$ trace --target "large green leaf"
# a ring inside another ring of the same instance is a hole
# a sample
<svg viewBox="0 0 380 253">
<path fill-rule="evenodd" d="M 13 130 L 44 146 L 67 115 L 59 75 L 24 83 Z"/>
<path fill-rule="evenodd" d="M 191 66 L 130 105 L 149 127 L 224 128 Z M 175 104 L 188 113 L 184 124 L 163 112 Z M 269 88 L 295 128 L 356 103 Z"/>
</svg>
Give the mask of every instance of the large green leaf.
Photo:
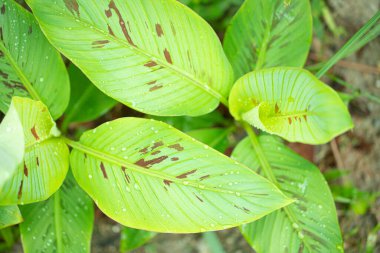
<svg viewBox="0 0 380 253">
<path fill-rule="evenodd" d="M 0 206 L 0 229 L 17 224 L 23 221 L 21 214 L 17 205 L 13 205 L 11 206 Z"/>
<path fill-rule="evenodd" d="M 46 35 L 55 46 L 81 69 L 100 90 L 115 99 L 139 111 L 150 114 L 168 116 L 188 115 L 193 116 L 205 114 L 215 109 L 221 100 L 225 104 L 233 79 L 233 71 L 224 53 L 218 37 L 208 24 L 187 7 L 174 0 L 158 1 L 144 0 L 138 1 L 116 0 L 100 0 L 96 1 L 80 0 L 59 0 L 52 4 L 47 0 L 27 0 Z"/>
<path fill-rule="evenodd" d="M 25 144 L 24 139 L 23 129 L 17 110 L 12 103 L 6 115 L 0 125 L 0 162 L 1 160 L 0 169 L 0 187 L 7 181 L 9 177 L 13 175 L 17 168 L 19 164 L 23 161 Z"/>
<path fill-rule="evenodd" d="M 283 1 L 285 0 L 246 0 L 238 12 L 233 19 L 226 33 L 224 41 L 224 48 L 227 55 L 233 66 L 237 78 L 255 69 L 283 66 L 301 67 L 305 63 L 312 40 L 312 18 L 309 0 Z"/>
<path fill-rule="evenodd" d="M 109 111 L 117 102 L 100 91 L 87 78 L 75 65 L 71 65 L 68 70 L 69 71 L 71 88 L 71 94 L 69 106 L 65 112 L 65 116 L 62 128 L 66 129 L 69 123 L 76 122 L 84 122 L 93 120 L 101 116 Z"/>
<path fill-rule="evenodd" d="M 244 120 L 256 127 L 269 133 L 278 135 L 289 141 L 316 144 L 326 143 L 336 136 L 352 128 L 353 124 L 349 112 L 337 93 L 331 88 L 320 81 L 309 72 L 301 69 L 280 67 L 259 71 L 251 72 L 237 81 L 232 90 L 229 103 L 231 112 L 237 120 Z"/>
<path fill-rule="evenodd" d="M 71 173 L 69 173 L 62 187 L 50 198 L 43 202 L 27 205 L 20 208 L 24 218 L 24 222 L 20 226 L 22 243 L 25 253 L 54 252 L 60 253 L 71 252 L 90 252 L 90 246 L 94 217 L 94 212 L 92 200 L 80 188 L 76 183 Z"/>
<path fill-rule="evenodd" d="M 269 252 L 275 253 L 288 252 L 343 252 L 342 240 L 341 236 L 333 199 L 328 186 L 318 168 L 288 148 L 277 139 L 271 136 L 259 136 L 259 143 L 263 149 L 263 154 L 271 167 L 275 178 L 281 190 L 289 196 L 296 199 L 295 203 L 272 213 L 257 221 L 242 226 L 241 230 L 246 239 L 255 250 L 262 253 Z M 257 173 L 264 174 L 258 155 L 253 148 L 248 137 L 237 146 L 232 155 L 233 158 L 245 164 Z"/>
<path fill-rule="evenodd" d="M 59 137 L 59 132 L 56 127 L 55 123 L 49 113 L 47 107 L 40 102 L 25 98 L 14 97 L 12 103 L 18 114 L 22 124 L 24 132 L 25 146 L 25 152 L 24 161 L 18 167 L 16 171 L 0 189 L 0 205 L 25 204 L 46 199 L 56 191 L 60 187 L 67 173 L 69 160 L 69 153 L 66 145 Z"/>
<path fill-rule="evenodd" d="M 41 100 L 46 104 L 55 119 L 62 115 L 69 101 L 69 79 L 65 67 L 60 56 L 57 52 L 48 42 L 42 33 L 33 16 L 13 0 L 0 0 L 0 35 L 1 39 L 0 44 L 0 110 L 4 112 L 8 109 L 12 96 L 29 96 L 37 100 Z"/>
<path fill-rule="evenodd" d="M 93 130 L 85 132 L 79 142 L 67 141 L 73 148 L 71 155 L 71 164 L 73 173 L 79 184 L 95 201 L 98 206 L 103 212 L 123 225 L 134 228 L 160 232 L 203 232 L 209 230 L 217 230 L 232 227 L 255 220 L 277 209 L 289 204 L 291 200 L 285 197 L 271 183 L 242 165 L 164 123 L 152 120 L 133 118 L 123 118 L 104 124 Z"/>
<path fill-rule="evenodd" d="M 120 252 L 125 253 L 140 247 L 156 236 L 157 233 L 149 231 L 133 229 L 133 228 L 124 227 L 122 231 L 121 230 L 120 248 Z"/>
</svg>

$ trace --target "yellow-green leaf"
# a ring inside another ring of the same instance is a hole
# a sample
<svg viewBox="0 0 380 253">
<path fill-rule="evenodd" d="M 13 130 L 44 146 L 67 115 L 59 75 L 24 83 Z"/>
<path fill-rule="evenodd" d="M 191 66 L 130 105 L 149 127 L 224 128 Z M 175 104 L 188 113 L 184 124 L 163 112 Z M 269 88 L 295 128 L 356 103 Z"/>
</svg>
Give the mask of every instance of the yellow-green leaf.
<svg viewBox="0 0 380 253">
<path fill-rule="evenodd" d="M 18 209 L 17 205 L 12 205 L 10 206 L 0 206 L 0 229 L 14 225 L 19 223 L 23 221 L 19 208 Z"/>
</svg>

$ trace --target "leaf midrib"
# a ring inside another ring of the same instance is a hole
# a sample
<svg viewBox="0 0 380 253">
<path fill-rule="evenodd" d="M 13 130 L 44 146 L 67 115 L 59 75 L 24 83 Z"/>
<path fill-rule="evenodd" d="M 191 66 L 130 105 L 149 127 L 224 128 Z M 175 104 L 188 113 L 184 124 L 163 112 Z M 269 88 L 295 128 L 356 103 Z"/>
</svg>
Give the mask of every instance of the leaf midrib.
<svg viewBox="0 0 380 253">
<path fill-rule="evenodd" d="M 4 54 L 8 60 L 12 68 L 15 72 L 18 77 L 32 98 L 39 101 L 42 101 L 41 98 L 37 92 L 24 74 L 22 70 L 21 70 L 16 62 L 13 58 L 11 54 L 8 50 L 3 43 L 3 41 L 0 41 L 0 50 L 3 51 Z"/>
<path fill-rule="evenodd" d="M 119 38 L 120 37 L 113 36 L 106 31 L 99 28 L 94 24 L 87 22 L 82 19 L 77 19 L 80 21 L 75 24 L 80 24 L 84 28 L 88 28 L 115 42 L 127 47 L 129 50 L 134 51 L 138 54 L 148 58 L 149 60 L 154 61 L 159 65 L 171 70 L 181 77 L 185 77 L 189 82 L 193 84 L 219 101 L 225 105 L 229 105 L 227 99 L 221 94 L 217 91 L 213 89 L 213 87 L 203 83 L 194 78 L 187 73 L 182 70 L 178 68 L 173 64 L 169 64 L 165 62 L 161 59 L 161 56 L 157 56 L 153 55 L 148 52 L 141 49 L 137 47 L 132 46 L 127 42 Z M 67 11 L 65 16 L 72 20 L 72 15 L 67 15 Z M 41 20 L 36 17 L 39 21 Z"/>
<path fill-rule="evenodd" d="M 121 167 L 123 166 L 132 171 L 138 173 L 143 174 L 148 176 L 172 181 L 172 182 L 185 187 L 191 187 L 196 188 L 202 191 L 208 191 L 226 194 L 232 195 L 236 196 L 237 191 L 233 191 L 229 189 L 225 190 L 219 187 L 211 187 L 204 185 L 206 184 L 197 183 L 193 180 L 179 180 L 178 178 L 152 170 L 147 169 L 139 166 L 135 164 L 119 158 L 111 154 L 99 151 L 91 147 L 85 145 L 79 142 L 73 141 L 65 137 L 61 137 L 61 139 L 74 149 L 81 152 L 94 157 L 97 159 L 117 165 Z M 238 191 L 243 196 L 247 196 L 251 197 L 254 196 L 260 196 L 260 195 L 244 192 Z M 189 183 L 185 185 L 183 182 L 185 181 Z M 202 185 L 202 187 L 199 186 Z"/>
</svg>

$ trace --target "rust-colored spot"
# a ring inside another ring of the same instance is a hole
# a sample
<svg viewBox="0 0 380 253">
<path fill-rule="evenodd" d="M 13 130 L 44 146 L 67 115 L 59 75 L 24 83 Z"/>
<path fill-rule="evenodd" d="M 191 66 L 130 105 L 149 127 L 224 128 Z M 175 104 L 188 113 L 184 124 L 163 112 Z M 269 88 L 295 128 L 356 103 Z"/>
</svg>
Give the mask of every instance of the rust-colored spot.
<svg viewBox="0 0 380 253">
<path fill-rule="evenodd" d="M 158 81 L 156 80 L 153 81 L 149 82 L 148 81 L 147 85 L 152 85 L 156 83 Z"/>
<path fill-rule="evenodd" d="M 173 64 L 171 56 L 169 51 L 165 48 L 164 53 L 165 58 L 168 63 Z"/>
<path fill-rule="evenodd" d="M 28 30 L 28 34 L 31 34 L 33 30 L 32 31 L 32 26 L 29 26 Z"/>
<path fill-rule="evenodd" d="M 109 40 L 100 40 L 92 42 L 93 49 L 94 48 L 102 48 L 107 44 L 109 43 Z"/>
<path fill-rule="evenodd" d="M 173 157 L 172 156 L 171 161 L 178 161 L 180 159 L 177 157 Z"/>
<path fill-rule="evenodd" d="M 152 87 L 148 90 L 151 92 L 162 88 L 164 86 L 160 85 L 156 85 Z"/>
<path fill-rule="evenodd" d="M 122 16 L 114 1 L 115 0 L 111 0 L 111 1 L 109 4 L 109 9 L 105 11 L 106 15 L 108 18 L 112 16 L 111 9 L 113 9 L 118 17 L 119 19 L 119 24 L 121 28 L 123 33 L 129 44 L 136 47 L 125 25 L 125 21 L 124 21 Z"/>
<path fill-rule="evenodd" d="M 288 122 L 290 126 L 292 123 L 292 121 L 291 117 L 288 117 Z"/>
<path fill-rule="evenodd" d="M 145 64 L 143 65 L 147 67 L 152 67 L 157 66 L 157 63 L 154 61 L 150 61 Z"/>
<path fill-rule="evenodd" d="M 199 196 L 195 194 L 196 198 L 201 202 L 204 202 L 203 199 L 199 197 Z"/>
<path fill-rule="evenodd" d="M 307 120 L 307 115 L 303 115 L 303 116 L 305 120 L 306 122 Z"/>
<path fill-rule="evenodd" d="M 163 146 L 165 144 L 161 141 L 154 143 L 151 149 L 152 151 L 159 147 Z"/>
<path fill-rule="evenodd" d="M 174 149 L 178 151 L 182 151 L 185 149 L 178 143 L 176 144 L 174 144 L 167 147 Z"/>
<path fill-rule="evenodd" d="M 160 163 L 168 158 L 168 156 L 162 156 L 149 160 L 145 161 L 144 159 L 141 159 L 134 163 L 137 165 L 145 168 L 149 168 L 153 165 L 155 164 L 159 164 Z"/>
<path fill-rule="evenodd" d="M 163 181 L 165 185 L 170 186 L 171 183 L 173 183 L 173 181 L 165 179 L 164 181 Z"/>
<path fill-rule="evenodd" d="M 277 102 L 275 105 L 275 112 L 276 114 L 279 113 L 279 110 L 280 112 Z"/>
<path fill-rule="evenodd" d="M 28 169 L 25 163 L 24 164 L 24 174 L 27 178 L 28 176 Z"/>
<path fill-rule="evenodd" d="M 164 35 L 162 28 L 160 24 L 156 24 L 155 28 L 156 26 L 156 32 L 159 38 L 160 37 L 163 35 Z"/>
<path fill-rule="evenodd" d="M 40 139 L 36 131 L 35 126 L 33 126 L 31 130 L 31 132 L 36 140 L 39 140 Z"/>
<path fill-rule="evenodd" d="M 145 147 L 138 151 L 141 153 L 146 154 L 148 152 L 148 148 L 150 146 Z"/>
<path fill-rule="evenodd" d="M 123 166 L 121 167 L 126 179 L 129 184 L 130 182 L 130 178 L 128 174 L 126 172 L 126 167 Z"/>
<path fill-rule="evenodd" d="M 67 9 L 74 15 L 76 14 L 78 18 L 80 16 L 79 7 L 77 0 L 64 0 L 64 2 L 66 6 Z"/>
<path fill-rule="evenodd" d="M 200 178 L 201 181 L 210 177 L 210 175 L 206 175 L 201 177 Z"/>
<path fill-rule="evenodd" d="M 108 174 L 107 176 L 106 170 L 102 161 L 100 164 L 101 171 L 102 169 L 103 177 L 106 179 L 108 179 Z"/>
<path fill-rule="evenodd" d="M 161 153 L 161 151 L 159 150 L 155 151 L 150 155 L 155 155 Z"/>
<path fill-rule="evenodd" d="M 115 36 L 115 35 L 112 29 L 108 23 L 108 30 L 110 35 Z"/>
<path fill-rule="evenodd" d="M 21 181 L 18 193 L 18 199 L 21 199 L 22 195 L 23 181 L 22 179 Z"/>
<path fill-rule="evenodd" d="M 4 14 L 6 9 L 4 3 L 1 8 L 1 14 Z"/>
<path fill-rule="evenodd" d="M 182 174 L 176 177 L 176 178 L 181 179 L 188 178 L 186 177 L 196 172 L 197 170 L 196 169 L 191 171 L 190 171 Z"/>
</svg>

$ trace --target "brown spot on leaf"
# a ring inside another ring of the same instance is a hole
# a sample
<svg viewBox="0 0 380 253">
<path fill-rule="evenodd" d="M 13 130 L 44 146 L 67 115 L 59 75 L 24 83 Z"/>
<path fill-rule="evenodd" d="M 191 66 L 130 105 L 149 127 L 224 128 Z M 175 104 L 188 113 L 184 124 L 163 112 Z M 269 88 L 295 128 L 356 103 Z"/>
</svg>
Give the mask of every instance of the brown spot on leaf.
<svg viewBox="0 0 380 253">
<path fill-rule="evenodd" d="M 119 24 L 121 28 L 123 33 L 129 44 L 136 47 L 125 25 L 125 21 L 124 21 L 122 16 L 114 1 L 112 0 L 111 1 L 109 4 L 109 9 L 105 11 L 107 17 L 109 18 L 112 16 L 111 9 L 113 9 L 118 17 L 119 19 Z"/>
<path fill-rule="evenodd" d="M 307 120 L 307 115 L 303 115 L 303 116 L 305 120 L 306 122 Z"/>
<path fill-rule="evenodd" d="M 106 179 L 108 179 L 108 174 L 107 176 L 106 170 L 102 161 L 100 164 L 101 171 L 102 169 L 103 177 Z"/>
<path fill-rule="evenodd" d="M 210 175 L 206 175 L 201 177 L 200 178 L 201 181 L 210 177 Z"/>
<path fill-rule="evenodd" d="M 22 195 L 23 181 L 22 179 L 21 181 L 18 193 L 18 199 L 21 199 Z"/>
<path fill-rule="evenodd" d="M 164 181 L 163 181 L 165 185 L 170 186 L 171 183 L 173 183 L 173 181 L 165 179 Z"/>
<path fill-rule="evenodd" d="M 5 10 L 5 5 L 3 4 L 1 8 L 1 14 L 4 14 L 6 9 Z"/>
<path fill-rule="evenodd" d="M 148 90 L 151 92 L 162 88 L 164 86 L 160 85 L 156 85 L 152 87 Z"/>
<path fill-rule="evenodd" d="M 36 140 L 39 140 L 40 139 L 36 131 L 35 126 L 33 126 L 31 130 L 31 132 Z"/>
<path fill-rule="evenodd" d="M 77 0 L 64 0 L 64 2 L 66 6 L 66 7 L 74 16 L 76 13 L 77 18 L 78 17 L 80 16 L 79 7 Z"/>
<path fill-rule="evenodd" d="M 176 144 L 174 144 L 167 147 L 174 149 L 178 151 L 182 151 L 185 149 L 178 143 Z"/>
<path fill-rule="evenodd" d="M 155 151 L 150 155 L 155 155 L 161 153 L 161 151 L 159 150 Z"/>
<path fill-rule="evenodd" d="M 152 67 L 157 66 L 157 63 L 154 61 L 150 61 L 145 64 L 143 65 L 147 67 Z"/>
<path fill-rule="evenodd" d="M 108 25 L 108 30 L 110 35 L 115 36 L 115 35 L 111 27 Z"/>
<path fill-rule="evenodd" d="M 172 156 L 171 161 L 178 161 L 180 159 L 177 157 L 173 157 Z"/>
<path fill-rule="evenodd" d="M 203 199 L 199 197 L 199 196 L 195 194 L 196 198 L 201 202 L 204 202 Z"/>
<path fill-rule="evenodd" d="M 165 58 L 168 63 L 173 64 L 171 56 L 169 51 L 165 48 L 164 53 Z"/>
<path fill-rule="evenodd" d="M 129 184 L 130 182 L 130 178 L 128 174 L 126 172 L 126 167 L 123 166 L 121 167 L 126 179 Z"/>
<path fill-rule="evenodd" d="M 39 159 L 40 158 L 36 157 L 36 163 L 38 167 L 39 165 Z"/>
<path fill-rule="evenodd" d="M 250 213 L 250 210 L 244 207 L 239 207 L 241 206 L 234 205 L 234 207 L 243 211 L 247 213 Z"/>
<path fill-rule="evenodd" d="M 152 151 L 159 147 L 163 146 L 165 144 L 161 141 L 154 143 L 151 149 Z"/>
<path fill-rule="evenodd" d="M 174 36 L 176 35 L 176 31 L 174 26 L 172 22 L 170 22 L 172 31 Z"/>
<path fill-rule="evenodd" d="M 141 159 L 134 163 L 137 165 L 145 168 L 149 168 L 153 165 L 155 164 L 159 164 L 160 163 L 168 158 L 168 156 L 162 156 L 149 160 Z"/>
<path fill-rule="evenodd" d="M 279 110 L 280 112 L 277 102 L 275 105 L 275 112 L 276 114 L 279 113 Z"/>
<path fill-rule="evenodd" d="M 102 48 L 107 44 L 109 43 L 109 40 L 100 40 L 92 42 L 93 49 L 94 48 Z"/>
<path fill-rule="evenodd" d="M 291 117 L 288 117 L 288 122 L 290 126 L 292 123 L 292 121 Z"/>
<path fill-rule="evenodd" d="M 149 146 L 145 147 L 138 151 L 141 153 L 146 154 L 148 151 Z"/>
<path fill-rule="evenodd" d="M 176 178 L 181 179 L 188 178 L 186 177 L 196 172 L 197 170 L 196 169 L 191 171 L 190 171 L 182 174 L 176 177 Z"/>
<path fill-rule="evenodd" d="M 156 32 L 159 38 L 160 37 L 163 35 L 164 35 L 162 28 L 160 24 L 156 24 L 155 28 L 156 26 Z"/>
<path fill-rule="evenodd" d="M 25 163 L 24 164 L 24 174 L 27 178 L 28 176 L 28 169 Z"/>
<path fill-rule="evenodd" d="M 152 85 L 156 83 L 158 81 L 156 80 L 146 83 L 149 85 Z"/>
</svg>

